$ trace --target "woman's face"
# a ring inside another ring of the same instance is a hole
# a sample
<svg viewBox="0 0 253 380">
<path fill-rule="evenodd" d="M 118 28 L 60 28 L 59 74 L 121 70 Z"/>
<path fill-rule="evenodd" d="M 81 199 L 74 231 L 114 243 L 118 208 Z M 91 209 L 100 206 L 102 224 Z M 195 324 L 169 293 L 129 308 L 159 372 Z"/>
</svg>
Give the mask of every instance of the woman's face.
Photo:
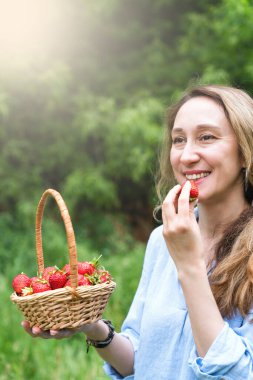
<svg viewBox="0 0 253 380">
<path fill-rule="evenodd" d="M 199 96 L 188 100 L 179 110 L 176 117 L 172 131 L 172 146 L 170 154 L 170 159 L 175 177 L 180 184 L 187 179 L 194 179 L 199 188 L 199 202 L 204 202 L 212 200 L 216 202 L 226 199 L 232 194 L 243 194 L 243 190 L 241 171 L 243 166 L 243 162 L 239 153 L 239 148 L 235 134 L 230 124 L 225 115 L 223 108 L 210 98 Z"/>
</svg>

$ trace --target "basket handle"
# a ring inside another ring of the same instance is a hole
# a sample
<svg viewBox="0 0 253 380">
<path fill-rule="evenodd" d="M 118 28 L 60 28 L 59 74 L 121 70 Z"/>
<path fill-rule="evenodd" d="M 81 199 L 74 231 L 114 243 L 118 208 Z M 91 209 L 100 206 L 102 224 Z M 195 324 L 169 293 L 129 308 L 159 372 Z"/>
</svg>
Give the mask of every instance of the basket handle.
<svg viewBox="0 0 253 380">
<path fill-rule="evenodd" d="M 36 217 L 35 235 L 36 241 L 36 251 L 38 267 L 38 271 L 39 273 L 43 272 L 44 268 L 44 263 L 42 243 L 42 221 L 44 210 L 45 205 L 48 197 L 50 195 L 54 198 L 59 208 L 65 227 L 67 238 L 68 247 L 69 253 L 70 275 L 70 282 L 71 286 L 74 290 L 77 286 L 78 282 L 77 277 L 77 253 L 74 232 L 68 210 L 66 205 L 59 192 L 55 190 L 51 189 L 47 189 L 42 195 L 37 208 Z"/>
</svg>

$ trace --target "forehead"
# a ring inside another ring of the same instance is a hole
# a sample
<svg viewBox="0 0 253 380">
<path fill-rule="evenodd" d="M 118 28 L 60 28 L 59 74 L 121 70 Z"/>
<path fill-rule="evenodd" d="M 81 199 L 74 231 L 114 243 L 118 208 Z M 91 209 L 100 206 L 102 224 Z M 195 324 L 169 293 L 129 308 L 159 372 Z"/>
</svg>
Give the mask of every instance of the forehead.
<svg viewBox="0 0 253 380">
<path fill-rule="evenodd" d="M 231 128 L 230 124 L 225 114 L 223 107 L 216 102 L 210 98 L 203 96 L 195 97 L 187 101 L 182 105 L 177 113 L 174 123 L 173 128 L 184 128 L 188 126 L 211 124 L 209 125 L 223 126 L 227 128 Z"/>
</svg>

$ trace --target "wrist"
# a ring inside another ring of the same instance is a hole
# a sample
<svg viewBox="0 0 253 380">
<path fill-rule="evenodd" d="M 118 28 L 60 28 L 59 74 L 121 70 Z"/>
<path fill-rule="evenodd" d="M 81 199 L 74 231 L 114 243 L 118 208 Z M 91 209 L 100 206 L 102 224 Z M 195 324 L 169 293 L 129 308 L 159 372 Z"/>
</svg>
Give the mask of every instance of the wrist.
<svg viewBox="0 0 253 380">
<path fill-rule="evenodd" d="M 188 263 L 187 265 L 181 266 L 177 268 L 178 272 L 178 278 L 180 282 L 182 282 L 190 280 L 194 280 L 203 276 L 207 277 L 206 269 L 206 265 L 204 260 L 202 260 L 192 263 Z"/>
<path fill-rule="evenodd" d="M 101 334 L 99 338 L 98 339 L 99 334 L 96 334 L 96 336 L 95 340 L 93 336 L 91 339 L 91 334 L 88 335 L 86 340 L 87 346 L 87 354 L 89 350 L 90 345 L 96 348 L 104 348 L 108 346 L 111 342 L 115 334 L 114 330 L 114 326 L 112 325 L 111 321 L 102 319 L 100 325 L 101 325 L 100 328 L 101 328 L 100 332 Z M 107 333 L 105 337 L 104 333 L 104 327 L 108 328 L 107 329 Z M 102 324 L 104 325 L 102 331 Z M 102 337 L 103 335 L 103 339 Z"/>
<path fill-rule="evenodd" d="M 102 340 L 106 338 L 109 332 L 109 327 L 102 321 L 104 320 L 100 320 L 96 322 L 89 325 L 89 328 L 84 331 L 85 334 L 88 339 L 97 340 Z"/>
</svg>

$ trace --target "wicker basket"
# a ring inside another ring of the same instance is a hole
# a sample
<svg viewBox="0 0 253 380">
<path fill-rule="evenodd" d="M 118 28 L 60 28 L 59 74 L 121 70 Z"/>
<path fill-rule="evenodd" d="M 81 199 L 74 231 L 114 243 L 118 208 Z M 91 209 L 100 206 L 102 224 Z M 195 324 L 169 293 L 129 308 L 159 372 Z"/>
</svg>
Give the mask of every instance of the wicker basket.
<svg viewBox="0 0 253 380">
<path fill-rule="evenodd" d="M 65 225 L 69 253 L 70 275 L 70 281 L 71 287 L 62 288 L 43 292 L 25 296 L 17 296 L 15 292 L 11 295 L 11 299 L 17 306 L 31 326 L 38 326 L 45 330 L 52 329 L 75 328 L 84 324 L 92 323 L 100 319 L 107 304 L 108 300 L 116 285 L 113 281 L 106 283 L 94 285 L 77 286 L 77 253 L 74 233 L 69 213 L 64 201 L 59 193 L 52 189 L 48 189 L 43 194 L 38 205 L 36 216 L 36 250 L 38 269 L 39 274 L 44 270 L 44 262 L 42 244 L 42 235 L 41 230 L 43 213 L 46 201 L 49 195 L 53 197 L 57 203 L 63 220 Z"/>
</svg>

